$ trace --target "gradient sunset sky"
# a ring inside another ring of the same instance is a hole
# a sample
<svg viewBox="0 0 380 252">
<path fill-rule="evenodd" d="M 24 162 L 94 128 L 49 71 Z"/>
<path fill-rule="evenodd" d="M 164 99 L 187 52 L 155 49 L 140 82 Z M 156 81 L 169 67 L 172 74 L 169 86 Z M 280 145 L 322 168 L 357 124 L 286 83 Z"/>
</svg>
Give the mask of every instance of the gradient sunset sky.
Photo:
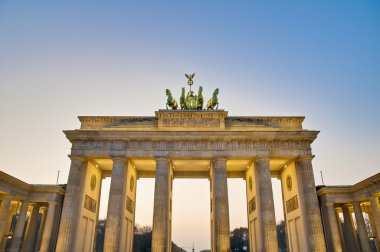
<svg viewBox="0 0 380 252">
<path fill-rule="evenodd" d="M 202 85 L 206 99 L 217 86 L 220 90 L 220 108 L 227 110 L 230 115 L 273 116 L 306 116 L 304 128 L 322 131 L 312 146 L 315 157 L 313 162 L 316 184 L 321 184 L 320 171 L 323 171 L 325 184 L 352 184 L 380 172 L 380 1 L 111 1 L 21 1 L 1 0 L 0 5 L 0 138 L 1 170 L 29 183 L 55 183 L 58 170 L 62 171 L 59 183 L 66 183 L 70 164 L 70 144 L 61 131 L 79 127 L 78 115 L 140 115 L 153 116 L 155 111 L 165 107 L 167 87 L 179 98 L 181 88 L 187 84 L 183 73 L 196 73 L 194 87 Z M 174 184 L 173 207 L 173 241 L 185 248 L 195 243 L 196 251 L 210 247 L 209 201 L 208 180 L 176 180 Z M 243 180 L 230 179 L 229 184 L 231 228 L 246 226 L 245 186 Z M 138 182 L 138 191 L 136 224 L 151 225 L 152 215 L 154 179 L 143 179 Z M 108 178 L 102 192 L 102 217 L 106 216 Z M 283 219 L 281 206 L 276 204 L 276 220 Z M 278 182 L 274 181 L 276 203 L 280 201 Z"/>
</svg>

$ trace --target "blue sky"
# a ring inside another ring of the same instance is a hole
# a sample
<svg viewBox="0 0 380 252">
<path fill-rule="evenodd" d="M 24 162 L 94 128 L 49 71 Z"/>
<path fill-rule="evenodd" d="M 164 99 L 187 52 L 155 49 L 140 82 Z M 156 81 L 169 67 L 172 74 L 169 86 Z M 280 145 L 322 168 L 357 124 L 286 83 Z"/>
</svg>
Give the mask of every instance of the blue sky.
<svg viewBox="0 0 380 252">
<path fill-rule="evenodd" d="M 166 104 L 165 89 L 169 88 L 177 98 L 185 82 L 184 73 L 196 72 L 195 87 L 202 84 L 205 97 L 209 97 L 215 88 L 220 88 L 220 107 L 229 111 L 229 115 L 306 115 L 305 128 L 321 130 L 319 137 L 313 145 L 315 175 L 317 184 L 321 183 L 318 171 L 323 170 L 326 184 L 352 184 L 380 171 L 380 98 L 380 1 L 134 1 L 13 1 L 5 0 L 0 2 L 0 151 L 2 158 L 2 170 L 28 182 L 39 183 L 55 183 L 57 171 L 61 169 L 60 183 L 66 183 L 68 173 L 70 145 L 61 130 L 79 128 L 78 115 L 151 115 Z M 178 242 L 186 244 L 191 242 L 177 235 Z M 207 236 L 203 242 L 207 246 L 209 230 L 205 230 Z M 242 206 L 239 211 L 243 216 L 246 210 Z M 145 182 L 147 188 L 153 183 Z M 207 218 L 208 212 L 202 211 Z"/>
</svg>

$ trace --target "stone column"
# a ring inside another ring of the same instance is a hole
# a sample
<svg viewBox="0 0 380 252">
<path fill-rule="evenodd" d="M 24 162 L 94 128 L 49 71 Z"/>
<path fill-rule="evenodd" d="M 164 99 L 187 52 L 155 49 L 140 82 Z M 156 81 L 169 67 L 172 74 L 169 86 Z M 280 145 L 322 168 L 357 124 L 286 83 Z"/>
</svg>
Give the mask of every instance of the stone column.
<svg viewBox="0 0 380 252">
<path fill-rule="evenodd" d="M 156 161 L 155 189 L 154 196 L 154 208 L 153 219 L 152 242 L 152 252 L 165 252 L 170 251 L 169 244 L 171 244 L 170 238 L 169 216 L 170 208 L 170 168 L 169 159 L 165 158 L 157 158 Z"/>
<path fill-rule="evenodd" d="M 64 200 L 57 243 L 56 248 L 56 252 L 71 252 L 75 250 L 75 243 L 77 235 L 77 230 L 79 225 L 80 219 L 80 215 L 82 207 L 83 193 L 83 184 L 85 179 L 87 168 L 87 162 L 84 158 L 76 157 L 71 157 L 71 164 Z"/>
<path fill-rule="evenodd" d="M 374 222 L 377 233 L 375 234 L 379 240 L 380 242 L 380 207 L 379 200 L 380 202 L 379 196 L 372 195 L 370 198 L 370 201 L 372 212 Z"/>
<path fill-rule="evenodd" d="M 335 211 L 336 217 L 336 218 L 338 226 L 339 233 L 342 249 L 344 251 L 346 251 L 345 243 L 344 238 L 341 219 L 339 216 L 339 212 L 337 210 Z"/>
<path fill-rule="evenodd" d="M 346 243 L 348 251 L 355 252 L 359 251 L 358 250 L 358 248 L 355 237 L 354 230 L 355 232 L 352 220 L 352 216 L 349 210 L 349 205 L 343 205 L 342 208 L 344 219 L 344 228 L 343 230 L 345 234 L 345 237 L 347 237 Z"/>
<path fill-rule="evenodd" d="M 115 252 L 124 250 L 121 248 L 122 240 L 126 237 L 124 225 L 126 225 L 124 218 L 124 210 L 126 206 L 126 186 L 127 180 L 128 164 L 125 158 L 115 157 L 113 160 L 112 174 L 111 181 L 109 196 L 107 217 L 104 244 L 104 251 L 111 252 Z"/>
<path fill-rule="evenodd" d="M 378 251 L 380 251 L 380 239 L 379 234 L 377 230 L 373 214 L 371 206 L 367 206 L 366 209 L 366 211 L 368 215 L 371 227 L 372 233 L 372 235 L 376 237 L 375 239 L 374 237 L 375 244 Z"/>
<path fill-rule="evenodd" d="M 371 251 L 371 246 L 369 240 L 368 235 L 365 224 L 360 203 L 355 201 L 356 202 L 353 202 L 354 209 L 356 222 L 359 235 L 359 238 L 362 250 L 365 251 Z"/>
<path fill-rule="evenodd" d="M 11 204 L 10 209 L 10 211 L 9 211 L 5 221 L 4 220 L 5 226 L 3 235 L 0 239 L 0 251 L 4 251 L 6 244 L 6 243 L 8 239 L 8 235 L 10 230 L 11 224 L 14 214 L 15 211 L 17 210 L 18 204 Z"/>
<path fill-rule="evenodd" d="M 23 252 L 33 252 L 35 248 L 35 237 L 37 232 L 37 228 L 39 213 L 39 208 L 40 208 L 39 204 L 37 204 L 33 203 L 33 209 L 30 216 L 29 221 L 27 233 L 24 241 L 22 247 Z"/>
<path fill-rule="evenodd" d="M 6 226 L 6 220 L 10 209 L 11 201 L 12 197 L 9 195 L 5 195 L 2 200 L 2 203 L 0 211 L 0 242 L 3 236 L 4 237 L 6 230 L 5 232 Z"/>
<path fill-rule="evenodd" d="M 212 230 L 215 252 L 223 252 L 230 251 L 230 233 L 229 214 L 228 191 L 227 180 L 226 163 L 226 159 L 222 158 L 216 158 L 211 168 L 212 169 L 211 176 L 212 183 L 213 215 L 213 221 Z"/>
<path fill-rule="evenodd" d="M 29 201 L 27 200 L 25 200 L 22 204 L 18 218 L 13 236 L 9 252 L 19 252 L 22 242 L 22 237 L 25 224 L 25 222 L 28 210 Z"/>
<path fill-rule="evenodd" d="M 257 245 L 258 251 L 264 251 L 269 252 L 278 250 L 278 245 L 275 215 L 273 195 L 270 170 L 270 163 L 268 158 L 261 158 L 254 161 L 254 172 L 256 184 L 256 201 L 258 217 L 258 231 L 256 235 L 258 235 L 258 243 Z"/>
<path fill-rule="evenodd" d="M 40 250 L 42 239 L 43 232 L 46 220 L 46 218 L 47 208 L 45 206 L 41 206 L 40 208 L 41 216 L 42 214 L 41 219 L 38 232 L 38 236 L 36 246 L 36 251 L 40 251 Z"/>
<path fill-rule="evenodd" d="M 335 208 L 333 203 L 327 203 L 326 205 L 327 211 L 327 215 L 329 223 L 330 231 L 331 235 L 331 239 L 334 251 L 337 252 L 341 252 L 342 250 L 341 242 L 339 234 L 338 221 L 336 217 L 336 215 Z"/>
<path fill-rule="evenodd" d="M 49 202 L 49 205 L 47 210 L 46 219 L 43 232 L 41 245 L 40 250 L 40 252 L 46 252 L 51 251 L 50 248 L 54 222 L 57 202 Z"/>
<path fill-rule="evenodd" d="M 299 192 L 300 200 L 301 204 L 304 204 L 302 216 L 304 224 L 304 228 L 306 235 L 307 239 L 306 243 L 308 247 L 311 251 L 318 251 L 322 252 L 326 251 L 326 248 L 322 223 L 317 195 L 316 190 L 313 172 L 312 163 L 311 161 L 313 157 L 311 156 L 304 156 L 295 161 L 296 167 L 297 180 L 299 187 Z"/>
</svg>

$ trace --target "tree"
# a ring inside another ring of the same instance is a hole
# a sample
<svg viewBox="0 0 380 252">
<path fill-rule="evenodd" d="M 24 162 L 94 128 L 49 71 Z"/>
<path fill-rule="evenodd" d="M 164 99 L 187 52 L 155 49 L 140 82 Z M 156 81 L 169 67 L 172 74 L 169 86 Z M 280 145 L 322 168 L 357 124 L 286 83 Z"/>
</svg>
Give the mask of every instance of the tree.
<svg viewBox="0 0 380 252">
<path fill-rule="evenodd" d="M 231 247 L 231 251 L 243 252 L 248 251 L 249 251 L 249 243 L 248 239 L 249 237 L 248 233 L 248 229 L 244 227 L 234 229 L 231 233 L 230 239 Z M 245 245 L 247 248 L 246 250 L 242 249 L 244 248 Z"/>
</svg>

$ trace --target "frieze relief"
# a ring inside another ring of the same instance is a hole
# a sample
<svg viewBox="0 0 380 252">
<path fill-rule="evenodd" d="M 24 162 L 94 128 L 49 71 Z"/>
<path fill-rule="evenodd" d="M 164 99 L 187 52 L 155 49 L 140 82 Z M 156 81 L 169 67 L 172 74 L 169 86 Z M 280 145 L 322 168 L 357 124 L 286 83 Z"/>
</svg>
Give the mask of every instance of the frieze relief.
<svg viewBox="0 0 380 252">
<path fill-rule="evenodd" d="M 162 127 L 169 127 L 198 128 L 219 128 L 220 126 L 220 119 L 218 118 L 162 118 Z"/>
<path fill-rule="evenodd" d="M 96 200 L 95 200 L 89 196 L 87 195 L 85 195 L 84 208 L 94 213 L 96 213 L 97 204 Z"/>
<path fill-rule="evenodd" d="M 272 141 L 260 140 L 245 140 L 237 141 L 239 140 L 225 141 L 151 141 L 149 140 L 145 141 L 141 140 L 123 141 L 85 141 L 81 140 L 73 142 L 73 150 L 114 150 L 118 151 L 127 150 L 170 150 L 203 150 L 212 151 L 225 150 L 229 151 L 244 150 L 310 150 L 310 142 L 305 140 L 276 140 Z"/>
</svg>

